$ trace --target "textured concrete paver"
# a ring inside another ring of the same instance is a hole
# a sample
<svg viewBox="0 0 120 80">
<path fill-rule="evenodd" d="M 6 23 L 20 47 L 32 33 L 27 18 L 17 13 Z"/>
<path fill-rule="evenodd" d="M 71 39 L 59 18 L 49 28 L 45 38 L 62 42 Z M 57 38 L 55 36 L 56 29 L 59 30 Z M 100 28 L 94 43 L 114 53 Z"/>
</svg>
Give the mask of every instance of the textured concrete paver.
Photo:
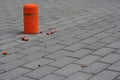
<svg viewBox="0 0 120 80">
<path fill-rule="evenodd" d="M 49 64 L 50 65 L 58 67 L 62 67 L 71 63 L 75 61 L 76 60 L 78 59 L 67 57 L 63 57 L 65 58 L 62 58 Z"/>
<path fill-rule="evenodd" d="M 102 72 L 101 72 L 89 80 L 99 80 L 97 79 L 102 80 L 112 80 L 118 75 L 120 74 L 117 72 L 115 72 L 106 70 Z"/>
<path fill-rule="evenodd" d="M 65 76 L 69 76 L 74 73 L 76 73 L 76 72 L 81 70 L 81 69 L 80 65 L 71 64 L 55 72 L 55 74 L 57 74 Z"/>
<path fill-rule="evenodd" d="M 0 58 L 0 62 L 5 63 L 7 63 L 18 59 L 19 58 L 23 57 L 25 55 L 19 54 L 11 54 L 11 55 L 3 57 L 4 58 Z"/>
<path fill-rule="evenodd" d="M 67 55 L 69 56 L 79 58 L 81 58 L 87 55 L 92 53 L 94 51 L 86 49 L 85 49 L 81 49 L 78 51 L 76 51 L 70 54 Z"/>
<path fill-rule="evenodd" d="M 107 45 L 105 44 L 107 43 L 105 43 L 96 42 L 92 44 L 87 47 L 89 49 L 96 50 L 101 48 Z"/>
<path fill-rule="evenodd" d="M 64 80 L 74 80 L 72 79 L 77 80 L 86 80 L 90 78 L 91 77 L 93 76 L 90 74 L 83 73 L 79 72 L 76 73 L 69 77 Z"/>
<path fill-rule="evenodd" d="M 4 73 L 0 75 L 0 79 L 5 80 L 13 80 L 15 78 L 20 76 L 21 75 L 31 71 L 31 70 L 23 68 L 18 68 L 20 67 L 17 68 L 12 70 Z"/>
<path fill-rule="evenodd" d="M 91 44 L 99 40 L 98 38 L 91 37 L 84 40 L 80 42 L 83 42 L 81 43 Z"/>
<path fill-rule="evenodd" d="M 9 48 L 14 47 L 18 45 L 18 43 L 14 42 L 10 42 L 12 43 L 5 44 L 0 46 L 0 49 L 4 49 L 2 50 Z"/>
<path fill-rule="evenodd" d="M 53 61 L 53 60 L 42 58 L 40 59 L 38 59 L 31 62 L 27 64 L 23 65 L 23 67 L 30 68 L 31 69 L 35 69 L 40 67 L 37 65 L 41 65 L 42 66 L 47 64 Z"/>
<path fill-rule="evenodd" d="M 120 80 L 120 4 L 120 0 L 0 0 L 0 53 L 4 51 L 8 52 L 8 55 L 4 55 L 0 54 L 0 80 Z M 33 3 L 38 4 L 39 10 L 39 29 L 43 31 L 43 33 L 32 35 L 22 33 L 24 29 L 23 26 L 23 5 L 28 3 Z M 51 35 L 46 35 L 50 28 L 57 28 L 59 31 Z M 30 40 L 25 42 L 20 39 L 21 35 L 23 35 Z M 82 65 L 87 65 L 84 69 Z"/>
<path fill-rule="evenodd" d="M 102 48 L 98 50 L 92 53 L 92 54 L 101 56 L 105 56 L 109 54 L 115 50 L 116 49 L 106 48 Z"/>
<path fill-rule="evenodd" d="M 109 66 L 109 64 L 102 63 L 98 62 L 94 63 L 91 65 L 82 70 L 81 71 L 89 73 L 96 74 L 103 70 Z"/>
<path fill-rule="evenodd" d="M 101 57 L 97 56 L 89 55 L 87 56 L 86 56 L 82 58 L 81 59 L 76 61 L 75 63 L 79 64 L 83 64 L 88 65 L 94 62 L 99 60 Z"/>
<path fill-rule="evenodd" d="M 37 79 L 41 78 L 57 70 L 57 68 L 48 66 L 44 66 L 44 67 L 39 68 L 33 71 L 26 74 L 24 75 L 26 76 Z"/>
<path fill-rule="evenodd" d="M 13 80 L 36 80 L 34 79 L 33 79 L 26 77 L 21 76 L 15 79 Z"/>
<path fill-rule="evenodd" d="M 115 54 L 111 54 L 105 57 L 100 60 L 102 62 L 111 63 L 112 64 L 118 60 L 120 59 L 120 55 Z"/>
<path fill-rule="evenodd" d="M 8 71 L 9 70 L 13 69 L 22 65 L 26 63 L 27 63 L 27 61 L 15 60 L 14 61 L 4 64 L 0 66 L 0 70 Z"/>
<path fill-rule="evenodd" d="M 80 50 L 78 49 L 82 48 L 86 46 L 86 44 L 76 43 L 72 45 L 65 48 L 65 50 L 73 51 Z"/>
<path fill-rule="evenodd" d="M 115 63 L 109 67 L 108 68 L 108 69 L 118 71 L 120 71 L 120 67 L 119 69 L 120 65 L 120 59 L 119 61 Z"/>
<path fill-rule="evenodd" d="M 33 54 L 37 53 L 37 50 L 38 52 L 41 48 L 42 47 L 34 46 L 32 47 L 31 47 L 27 49 L 20 51 L 18 52 L 25 54 Z"/>
<path fill-rule="evenodd" d="M 39 52 L 26 56 L 23 57 L 19 59 L 27 61 L 32 61 L 43 57 L 49 54 L 49 53 L 42 52 Z"/>
<path fill-rule="evenodd" d="M 44 57 L 48 58 L 58 60 L 56 59 L 61 59 L 61 58 L 66 56 L 67 55 L 71 54 L 72 52 L 67 51 L 63 50 L 58 50 L 60 51 L 57 51 L 53 53 L 46 56 Z"/>
<path fill-rule="evenodd" d="M 120 42 L 119 41 L 115 41 L 117 42 L 114 42 L 109 45 L 108 46 L 108 47 L 115 48 L 120 48 Z"/>
<path fill-rule="evenodd" d="M 49 75 L 39 80 L 63 80 L 65 77 L 60 76 L 52 74 Z"/>
</svg>

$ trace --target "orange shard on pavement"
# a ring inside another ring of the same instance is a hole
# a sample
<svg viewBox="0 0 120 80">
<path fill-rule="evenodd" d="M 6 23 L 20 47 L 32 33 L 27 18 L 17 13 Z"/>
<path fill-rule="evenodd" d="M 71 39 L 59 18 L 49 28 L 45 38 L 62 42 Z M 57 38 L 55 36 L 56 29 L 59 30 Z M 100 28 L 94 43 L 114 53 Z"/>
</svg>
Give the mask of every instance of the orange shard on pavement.
<svg viewBox="0 0 120 80">
<path fill-rule="evenodd" d="M 47 32 L 46 35 L 51 35 L 51 32 Z"/>
<path fill-rule="evenodd" d="M 87 67 L 87 65 L 83 64 L 81 64 L 82 69 L 83 68 Z"/>
<path fill-rule="evenodd" d="M 24 41 L 28 41 L 29 39 L 28 38 L 24 38 Z"/>
<path fill-rule="evenodd" d="M 8 54 L 5 50 L 4 52 L 3 50 L 2 55 L 7 55 Z"/>
<path fill-rule="evenodd" d="M 19 37 L 23 39 L 25 37 L 26 36 L 21 36 Z"/>
</svg>

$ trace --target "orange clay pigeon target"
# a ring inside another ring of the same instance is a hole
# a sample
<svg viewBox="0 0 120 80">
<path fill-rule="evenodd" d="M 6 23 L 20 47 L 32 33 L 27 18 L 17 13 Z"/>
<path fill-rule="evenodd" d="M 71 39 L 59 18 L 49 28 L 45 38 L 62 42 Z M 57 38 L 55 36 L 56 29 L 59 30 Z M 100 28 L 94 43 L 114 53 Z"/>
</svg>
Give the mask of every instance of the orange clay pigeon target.
<svg viewBox="0 0 120 80">
<path fill-rule="evenodd" d="M 37 34 L 39 32 L 38 27 L 38 5 L 34 4 L 25 4 L 23 8 L 24 12 L 23 10 L 24 14 L 24 33 L 27 34 Z"/>
</svg>

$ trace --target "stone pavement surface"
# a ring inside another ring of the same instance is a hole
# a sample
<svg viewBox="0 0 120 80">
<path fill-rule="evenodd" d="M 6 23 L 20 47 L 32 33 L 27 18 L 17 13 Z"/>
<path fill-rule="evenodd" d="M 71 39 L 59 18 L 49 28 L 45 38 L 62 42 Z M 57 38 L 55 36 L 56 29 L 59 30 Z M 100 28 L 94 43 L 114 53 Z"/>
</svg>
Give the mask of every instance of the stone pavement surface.
<svg viewBox="0 0 120 80">
<path fill-rule="evenodd" d="M 0 3 L 0 48 L 1 52 L 3 51 L 7 51 L 9 55 L 4 55 L 0 54 L 0 80 L 120 80 L 120 0 L 1 0 Z M 44 31 L 48 30 L 50 28 L 57 28 L 59 31 L 51 35 L 47 35 L 44 33 L 33 35 L 29 35 L 23 34 L 23 5 L 27 3 L 34 3 L 38 4 L 39 8 L 39 28 Z M 30 39 L 26 42 L 20 40 L 21 34 Z M 85 64 L 85 68 L 83 68 L 84 66 Z M 83 67 L 80 66 L 83 65 Z"/>
</svg>

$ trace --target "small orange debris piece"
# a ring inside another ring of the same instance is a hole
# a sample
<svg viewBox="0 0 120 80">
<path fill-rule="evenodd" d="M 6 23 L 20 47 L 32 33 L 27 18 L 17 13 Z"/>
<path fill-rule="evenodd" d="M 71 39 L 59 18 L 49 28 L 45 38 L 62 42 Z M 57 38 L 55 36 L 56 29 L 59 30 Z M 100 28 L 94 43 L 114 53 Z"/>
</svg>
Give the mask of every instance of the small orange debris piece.
<svg viewBox="0 0 120 80">
<path fill-rule="evenodd" d="M 56 33 L 52 31 L 51 33 L 50 31 L 51 34 Z"/>
<path fill-rule="evenodd" d="M 28 41 L 29 39 L 22 35 L 20 37 L 22 41 Z"/>
<path fill-rule="evenodd" d="M 51 32 L 47 32 L 46 35 L 51 35 Z"/>
<path fill-rule="evenodd" d="M 83 68 L 87 67 L 87 65 L 83 64 L 81 64 L 82 69 Z"/>
<path fill-rule="evenodd" d="M 23 39 L 25 37 L 26 36 L 21 36 L 19 37 Z"/>
<path fill-rule="evenodd" d="M 8 54 L 5 50 L 4 52 L 3 50 L 2 55 L 7 55 Z"/>
<path fill-rule="evenodd" d="M 49 28 L 48 31 L 50 31 L 46 33 L 46 35 L 50 35 L 56 33 L 54 32 L 58 32 L 59 31 L 55 28 Z"/>
<path fill-rule="evenodd" d="M 27 38 L 23 38 L 24 41 L 28 41 L 30 39 Z"/>
</svg>

